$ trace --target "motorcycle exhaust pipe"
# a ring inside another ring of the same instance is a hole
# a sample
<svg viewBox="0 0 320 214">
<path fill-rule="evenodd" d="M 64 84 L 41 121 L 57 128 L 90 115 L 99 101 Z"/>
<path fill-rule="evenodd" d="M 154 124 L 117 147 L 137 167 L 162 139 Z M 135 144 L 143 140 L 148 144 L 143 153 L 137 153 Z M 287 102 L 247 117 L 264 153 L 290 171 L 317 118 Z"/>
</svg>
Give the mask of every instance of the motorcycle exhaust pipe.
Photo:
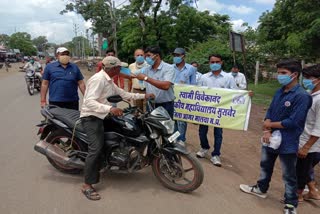
<svg viewBox="0 0 320 214">
<path fill-rule="evenodd" d="M 83 169 L 85 163 L 78 158 L 74 157 L 69 158 L 65 152 L 61 149 L 60 148 L 41 140 L 34 146 L 34 150 L 44 155 L 65 166 L 70 167 L 81 169 Z"/>
</svg>

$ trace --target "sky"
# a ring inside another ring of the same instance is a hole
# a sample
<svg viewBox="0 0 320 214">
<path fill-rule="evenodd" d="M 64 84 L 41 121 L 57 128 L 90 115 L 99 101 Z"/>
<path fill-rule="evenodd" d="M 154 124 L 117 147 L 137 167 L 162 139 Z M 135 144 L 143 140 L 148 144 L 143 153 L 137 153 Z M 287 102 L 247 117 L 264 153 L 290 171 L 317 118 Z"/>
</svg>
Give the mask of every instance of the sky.
<svg viewBox="0 0 320 214">
<path fill-rule="evenodd" d="M 1 5 L 0 10 L 0 34 L 6 34 L 10 35 L 16 32 L 27 32 L 34 38 L 41 36 L 46 36 L 49 42 L 60 44 L 71 40 L 75 35 L 74 25 L 76 25 L 77 35 L 85 35 L 86 29 L 90 28 L 91 24 L 92 23 L 84 21 L 80 15 L 73 13 L 69 13 L 62 15 L 59 14 L 65 7 L 67 0 L 0 0 Z M 253 27 L 257 27 L 259 18 L 262 13 L 267 10 L 271 11 L 276 0 L 201 0 L 197 2 L 198 10 L 208 10 L 212 13 L 226 14 L 230 16 L 231 22 L 235 31 L 242 30 L 241 25 L 246 22 Z M 124 5 L 123 3 L 130 2 L 123 0 L 115 0 L 116 7 L 119 5 Z"/>
</svg>

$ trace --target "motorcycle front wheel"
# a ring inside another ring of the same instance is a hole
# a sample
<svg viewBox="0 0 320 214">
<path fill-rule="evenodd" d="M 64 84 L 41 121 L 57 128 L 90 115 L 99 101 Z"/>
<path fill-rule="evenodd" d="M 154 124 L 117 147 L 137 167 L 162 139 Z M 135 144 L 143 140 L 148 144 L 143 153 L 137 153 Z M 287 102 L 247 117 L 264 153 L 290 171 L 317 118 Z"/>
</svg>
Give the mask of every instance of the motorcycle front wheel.
<svg viewBox="0 0 320 214">
<path fill-rule="evenodd" d="M 185 193 L 194 191 L 196 189 L 202 184 L 204 178 L 204 174 L 203 169 L 199 161 L 193 156 L 190 154 L 175 153 L 177 154 L 171 155 L 165 154 L 161 154 L 153 159 L 152 165 L 153 173 L 162 184 L 169 189 L 176 191 Z"/>
<path fill-rule="evenodd" d="M 32 81 L 30 82 L 29 80 L 27 83 L 27 87 L 28 93 L 32 96 L 34 93 L 34 82 Z"/>
</svg>

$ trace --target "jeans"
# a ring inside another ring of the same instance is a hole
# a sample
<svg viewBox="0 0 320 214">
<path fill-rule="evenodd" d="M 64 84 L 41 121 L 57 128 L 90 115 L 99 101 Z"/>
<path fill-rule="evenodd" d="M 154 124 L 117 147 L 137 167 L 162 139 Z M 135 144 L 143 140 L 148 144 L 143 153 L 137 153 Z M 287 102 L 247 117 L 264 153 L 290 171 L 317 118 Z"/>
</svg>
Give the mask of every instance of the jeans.
<svg viewBox="0 0 320 214">
<path fill-rule="evenodd" d="M 102 166 L 104 157 L 103 149 L 104 147 L 104 123 L 102 119 L 92 116 L 91 116 L 81 118 L 81 122 L 84 130 L 87 135 L 88 143 L 88 154 L 85 161 L 84 174 L 84 180 L 85 184 L 95 184 L 99 182 L 100 175 L 99 172 Z"/>
<path fill-rule="evenodd" d="M 177 128 L 180 133 L 180 135 L 177 139 L 178 141 L 180 140 L 184 142 L 186 141 L 186 136 L 187 126 L 187 122 L 183 121 L 176 121 L 177 123 Z"/>
<path fill-rule="evenodd" d="M 214 127 L 214 149 L 212 153 L 212 156 L 220 156 L 221 153 L 220 152 L 222 144 L 223 136 L 223 130 L 222 128 Z M 206 149 L 210 149 L 210 148 L 207 137 L 208 130 L 208 126 L 204 125 L 199 125 L 199 134 L 201 146 L 201 148 Z"/>
<path fill-rule="evenodd" d="M 258 186 L 263 193 L 267 192 L 269 188 L 269 184 L 273 173 L 274 165 L 277 158 L 279 155 L 282 171 L 282 178 L 285 184 L 285 191 L 284 196 L 285 200 L 285 204 L 290 204 L 297 207 L 298 203 L 297 188 L 297 179 L 296 172 L 297 154 L 278 154 L 271 152 L 269 147 L 262 146 L 260 167 L 260 177 L 257 183 Z"/>
</svg>

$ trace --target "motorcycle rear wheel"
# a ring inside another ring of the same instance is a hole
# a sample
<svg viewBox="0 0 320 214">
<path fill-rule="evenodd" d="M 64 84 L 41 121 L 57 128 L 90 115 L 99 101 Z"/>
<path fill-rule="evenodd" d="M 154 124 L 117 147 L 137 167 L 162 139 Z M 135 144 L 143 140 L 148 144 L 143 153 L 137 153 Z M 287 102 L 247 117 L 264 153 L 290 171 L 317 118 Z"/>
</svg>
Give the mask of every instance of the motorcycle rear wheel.
<svg viewBox="0 0 320 214">
<path fill-rule="evenodd" d="M 62 147 L 62 144 L 68 144 L 65 146 L 70 146 L 71 138 L 62 132 L 58 130 L 51 132 L 48 136 L 46 140 L 49 143 L 60 148 Z M 51 165 L 55 168 L 61 172 L 68 174 L 80 174 L 83 170 L 81 169 L 70 167 L 65 166 L 58 162 L 54 160 L 49 157 L 47 157 L 48 160 Z M 77 142 L 74 138 L 72 144 L 72 149 L 75 150 L 77 150 L 85 152 L 86 150 L 84 145 L 80 142 Z"/>
<path fill-rule="evenodd" d="M 199 161 L 193 156 L 189 154 L 176 153 L 175 155 L 170 155 L 171 157 L 166 156 L 164 153 L 159 156 L 154 158 L 152 164 L 153 173 L 162 184 L 169 189 L 180 192 L 186 193 L 191 192 L 198 188 L 202 183 L 204 178 L 204 174 L 203 169 Z M 193 175 L 189 175 L 191 171 L 194 171 Z"/>
<path fill-rule="evenodd" d="M 27 82 L 27 87 L 28 93 L 32 96 L 34 93 L 34 82 Z"/>
</svg>

